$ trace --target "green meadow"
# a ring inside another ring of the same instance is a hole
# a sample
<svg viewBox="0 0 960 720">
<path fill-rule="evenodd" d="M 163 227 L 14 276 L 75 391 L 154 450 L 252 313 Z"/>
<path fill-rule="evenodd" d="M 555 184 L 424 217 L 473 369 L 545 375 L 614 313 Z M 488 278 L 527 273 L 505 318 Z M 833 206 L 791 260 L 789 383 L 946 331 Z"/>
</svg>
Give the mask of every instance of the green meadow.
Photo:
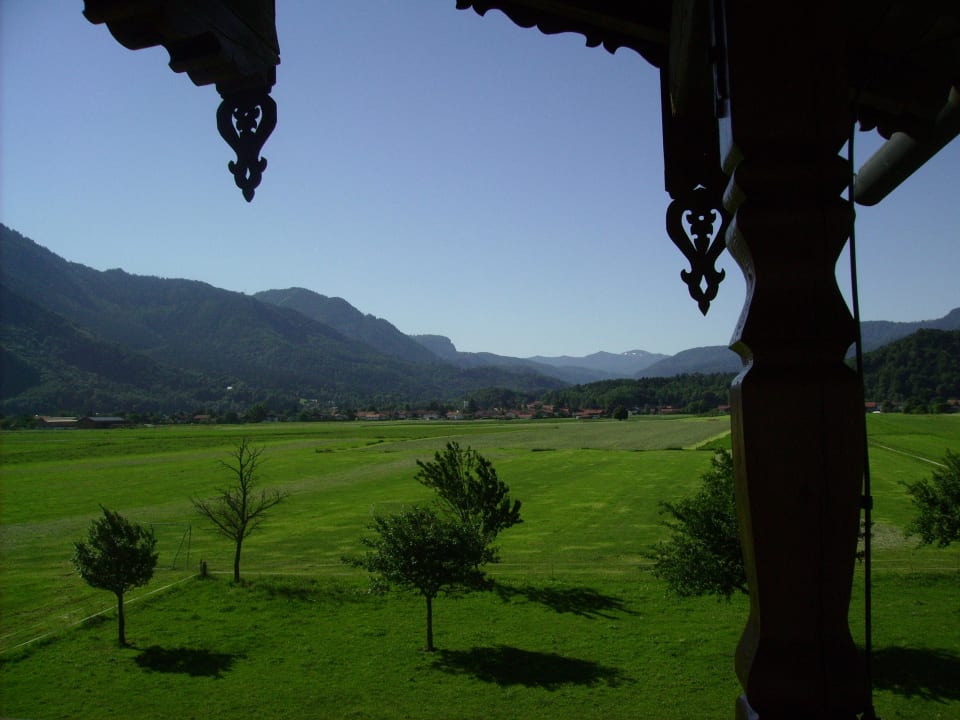
<svg viewBox="0 0 960 720">
<path fill-rule="evenodd" d="M 0 434 L 0 716 L 23 718 L 272 718 L 730 718 L 739 688 L 733 672 L 733 653 L 746 613 L 746 600 L 676 599 L 650 574 L 645 550 L 664 535 L 657 504 L 692 492 L 715 447 L 729 447 L 729 419 L 669 417 L 606 421 L 331 423 L 234 426 L 170 426 L 102 431 L 31 431 Z M 901 482 L 928 476 L 947 448 L 960 452 L 960 416 L 868 416 L 874 497 L 874 668 L 877 710 L 887 718 L 960 718 L 960 548 L 920 548 L 902 532 L 913 512 Z M 366 576 L 339 561 L 356 550 L 370 516 L 431 498 L 413 478 L 417 459 L 428 459 L 450 439 L 480 450 L 522 503 L 523 523 L 502 533 L 495 592 L 440 597 L 434 605 L 436 653 L 423 653 L 423 599 L 408 593 L 370 594 Z M 86 586 L 71 566 L 72 541 L 82 540 L 101 503 L 156 531 L 160 560 L 152 583 L 127 594 L 127 648 L 117 648 L 113 596 Z M 189 498 L 209 496 L 232 479 L 218 464 L 244 435 L 264 449 L 263 484 L 290 494 L 244 547 L 241 586 L 230 583 L 232 548 L 194 515 Z M 857 577 L 851 619 L 855 637 L 862 640 L 862 578 Z M 195 576 L 202 559 L 212 573 L 207 580 Z"/>
</svg>

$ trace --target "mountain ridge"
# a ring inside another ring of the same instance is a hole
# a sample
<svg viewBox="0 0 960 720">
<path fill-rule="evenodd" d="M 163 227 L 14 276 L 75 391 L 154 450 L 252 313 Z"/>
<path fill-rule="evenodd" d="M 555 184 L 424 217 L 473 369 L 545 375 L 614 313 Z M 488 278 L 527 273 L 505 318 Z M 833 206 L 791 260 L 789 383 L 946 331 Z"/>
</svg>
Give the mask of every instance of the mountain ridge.
<svg viewBox="0 0 960 720">
<path fill-rule="evenodd" d="M 403 333 L 387 320 L 363 313 L 343 298 L 326 296 L 304 288 L 294 288 L 268 290 L 255 293 L 253 298 L 281 307 L 290 308 L 312 319 L 332 327 L 348 337 L 361 341 L 382 352 L 412 362 L 437 362 L 437 356 Z"/>
<path fill-rule="evenodd" d="M 3 411 L 33 411 L 30 389 L 40 392 L 42 378 L 83 376 L 87 399 L 71 401 L 72 408 L 81 412 L 110 403 L 157 407 L 164 405 L 162 394 L 145 385 L 132 389 L 111 379 L 110 370 L 101 363 L 94 378 L 87 377 L 76 363 L 65 366 L 61 359 L 44 352 L 44 344 L 61 342 L 76 347 L 76 332 L 115 349 L 114 358 L 134 352 L 138 363 L 177 368 L 197 377 L 205 392 L 197 394 L 195 402 L 230 406 L 246 402 L 295 403 L 302 397 L 343 404 L 423 402 L 452 399 L 493 384 L 530 392 L 561 386 L 561 381 L 524 370 L 482 368 L 466 371 L 438 362 L 422 364 L 387 355 L 293 309 L 275 306 L 244 294 L 219 289 L 203 282 L 130 275 L 121 270 L 98 271 L 63 259 L 16 232 L 0 224 L 0 279 L 5 289 L 5 305 L 12 309 L 24 300 L 64 322 L 47 322 L 48 336 L 30 332 L 28 313 L 4 313 L 2 371 L 20 379 L 17 396 L 3 396 Z M 43 396 L 55 406 L 62 406 L 50 392 Z M 28 378 L 34 382 L 32 388 L 21 387 Z"/>
<path fill-rule="evenodd" d="M 98 271 L 62 258 L 6 226 L 0 225 L 0 278 L 3 315 L 2 339 L 3 407 L 9 410 L 12 398 L 50 397 L 49 378 L 73 377 L 94 396 L 114 386 L 120 394 L 159 393 L 159 386 L 146 381 L 151 376 L 167 379 L 180 399 L 194 394 L 198 402 L 237 403 L 244 387 L 248 398 L 292 402 L 304 397 L 357 404 L 420 402 L 431 398 L 451 400 L 482 388 L 501 387 L 527 393 L 606 380 L 735 372 L 742 366 L 738 357 L 724 345 L 692 348 L 670 356 L 638 349 L 617 353 L 600 351 L 582 357 L 570 356 L 516 358 L 484 352 L 462 352 L 444 335 L 406 335 L 387 320 L 363 313 L 342 298 L 325 296 L 304 288 L 268 290 L 251 295 L 223 290 L 201 281 L 131 275 L 120 269 Z M 922 328 L 960 330 L 960 307 L 941 318 L 914 322 L 867 321 L 861 325 L 867 352 Z M 140 379 L 131 386 L 102 362 L 86 369 L 76 353 L 43 355 L 44 342 L 60 349 L 86 347 L 93 358 L 113 357 Z M 37 333 L 30 323 L 47 329 L 49 337 Z"/>
</svg>

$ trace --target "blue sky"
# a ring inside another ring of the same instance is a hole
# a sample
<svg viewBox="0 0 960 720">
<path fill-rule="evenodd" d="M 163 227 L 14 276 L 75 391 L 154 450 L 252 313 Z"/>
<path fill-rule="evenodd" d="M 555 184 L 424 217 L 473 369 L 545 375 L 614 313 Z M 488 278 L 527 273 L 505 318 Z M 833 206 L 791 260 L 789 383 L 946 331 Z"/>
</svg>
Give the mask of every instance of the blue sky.
<svg viewBox="0 0 960 720">
<path fill-rule="evenodd" d="M 262 153 L 270 162 L 252 205 L 245 202 L 225 168 L 233 153 L 216 132 L 217 93 L 169 70 L 163 48 L 130 52 L 114 41 L 105 27 L 86 22 L 80 0 L 0 0 L 0 220 L 63 257 L 101 270 L 118 267 L 135 274 L 190 278 L 244 293 L 297 286 L 346 299 L 363 312 L 385 318 L 405 332 L 448 335 L 460 350 L 527 356 L 642 350 L 665 353 L 728 342 L 744 301 L 742 274 L 728 255 L 721 257 L 728 276 L 708 317 L 703 318 L 678 277 L 687 264 L 665 234 L 658 72 L 633 52 L 586 48 L 578 35 L 549 36 L 517 27 L 498 12 L 456 11 L 454 0 L 277 0 L 281 60 L 274 94 L 279 106 L 278 126 Z M 878 207 L 857 209 L 861 304 L 864 318 L 902 321 L 935 318 L 960 305 L 960 141 L 955 141 Z M 863 132 L 857 138 L 858 165 L 879 142 Z"/>
</svg>

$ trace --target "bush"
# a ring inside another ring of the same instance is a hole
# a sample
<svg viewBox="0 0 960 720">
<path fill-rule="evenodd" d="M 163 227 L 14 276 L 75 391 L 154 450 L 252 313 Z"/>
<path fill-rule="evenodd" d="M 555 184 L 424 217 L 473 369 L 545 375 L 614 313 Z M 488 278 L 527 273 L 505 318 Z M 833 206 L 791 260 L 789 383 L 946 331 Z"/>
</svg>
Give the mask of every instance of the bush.
<svg viewBox="0 0 960 720">
<path fill-rule="evenodd" d="M 681 596 L 697 596 L 711 593 L 727 598 L 737 591 L 748 593 L 747 584 L 741 550 L 735 504 L 733 460 L 729 450 L 716 450 L 709 470 L 701 476 L 702 488 L 693 496 L 675 503 L 661 502 L 661 508 L 671 518 L 661 523 L 671 530 L 671 539 L 655 544 L 650 555 L 654 561 L 653 573 L 658 577 L 666 581 L 671 591 Z"/>
</svg>

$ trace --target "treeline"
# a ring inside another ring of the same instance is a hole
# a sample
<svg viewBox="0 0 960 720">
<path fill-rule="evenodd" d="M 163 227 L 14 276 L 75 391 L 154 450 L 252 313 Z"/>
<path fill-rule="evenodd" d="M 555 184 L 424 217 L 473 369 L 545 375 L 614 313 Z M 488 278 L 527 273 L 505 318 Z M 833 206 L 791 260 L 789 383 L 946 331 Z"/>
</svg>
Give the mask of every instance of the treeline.
<svg viewBox="0 0 960 720">
<path fill-rule="evenodd" d="M 960 331 L 947 331 L 924 329 L 864 356 L 865 399 L 877 402 L 884 411 L 923 412 L 944 412 L 950 410 L 960 398 Z"/>
<path fill-rule="evenodd" d="M 670 407 L 690 413 L 699 414 L 707 413 L 729 404 L 729 388 L 734 375 L 727 373 L 709 374 L 685 374 L 665 378 L 661 377 L 630 380 L 608 380 L 551 391 L 542 396 L 543 403 L 559 407 L 567 407 L 572 411 L 590 408 L 600 408 L 611 414 L 618 406 L 643 412 L 654 412 L 661 408 Z"/>
<path fill-rule="evenodd" d="M 948 412 L 960 409 L 960 331 L 921 329 L 915 333 L 864 355 L 864 398 L 875 403 L 885 412 Z M 645 378 L 634 380 L 611 380 L 570 387 L 544 393 L 540 399 L 545 404 L 577 410 L 589 408 L 601 408 L 611 414 L 616 407 L 634 408 L 646 413 L 668 406 L 690 413 L 703 414 L 729 403 L 729 388 L 734 375 L 726 373 L 710 374 L 684 374 L 666 378 Z"/>
</svg>

